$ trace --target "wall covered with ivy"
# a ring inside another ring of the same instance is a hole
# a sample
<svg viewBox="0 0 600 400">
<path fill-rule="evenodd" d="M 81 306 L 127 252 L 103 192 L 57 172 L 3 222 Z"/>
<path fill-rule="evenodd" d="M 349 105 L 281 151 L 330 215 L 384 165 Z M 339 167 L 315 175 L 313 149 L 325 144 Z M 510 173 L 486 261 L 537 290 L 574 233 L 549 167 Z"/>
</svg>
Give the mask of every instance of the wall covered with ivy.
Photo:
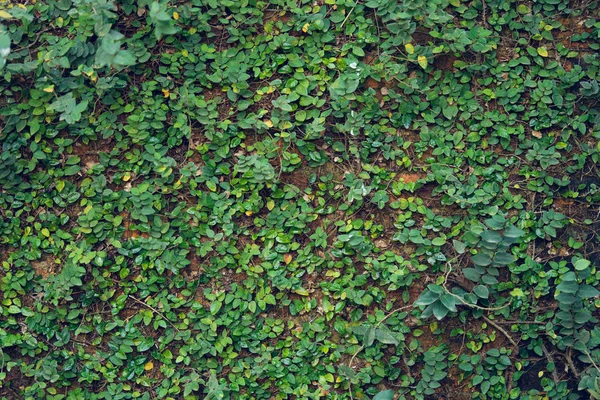
<svg viewBox="0 0 600 400">
<path fill-rule="evenodd" d="M 413 0 L 122 0 L 2 1 L 0 8 L 0 399 L 561 399 L 600 399 L 600 269 L 600 105 L 600 7 L 597 1 Z"/>
</svg>

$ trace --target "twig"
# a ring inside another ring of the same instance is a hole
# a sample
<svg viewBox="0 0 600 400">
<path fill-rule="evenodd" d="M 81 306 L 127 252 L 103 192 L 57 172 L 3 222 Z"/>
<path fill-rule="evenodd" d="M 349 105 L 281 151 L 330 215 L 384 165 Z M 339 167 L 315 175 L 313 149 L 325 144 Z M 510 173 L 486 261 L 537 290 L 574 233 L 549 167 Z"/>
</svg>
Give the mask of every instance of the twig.
<svg viewBox="0 0 600 400">
<path fill-rule="evenodd" d="M 340 29 L 343 28 L 344 25 L 354 10 L 355 8 L 354 6 L 347 15 L 343 21 L 340 26 Z"/>
<path fill-rule="evenodd" d="M 513 369 L 511 368 L 507 374 L 507 387 L 506 392 L 509 393 L 511 392 L 513 384 Z"/>
<path fill-rule="evenodd" d="M 517 347 L 518 345 L 510 335 L 501 326 L 497 324 L 492 320 L 485 316 L 483 316 L 484 320 L 497 329 L 510 341 L 513 346 Z"/>
<path fill-rule="evenodd" d="M 572 360 L 571 355 L 571 348 L 568 348 L 567 352 L 565 354 L 565 358 L 569 367 L 570 367 L 573 373 L 578 380 L 580 376 L 580 375 Z"/>
<path fill-rule="evenodd" d="M 179 329 L 168 319 L 159 311 L 155 308 L 140 300 L 133 296 L 128 297 L 130 298 L 139 304 L 142 305 L 155 312 L 167 322 L 176 330 L 179 331 Z"/>
<path fill-rule="evenodd" d="M 486 311 L 496 311 L 501 310 L 511 305 L 512 301 L 512 297 L 507 304 L 499 307 L 484 307 L 474 304 L 466 302 L 463 298 L 451 292 L 446 286 L 446 282 L 448 281 L 448 277 L 452 270 L 451 264 L 448 264 L 448 270 L 444 277 L 444 282 L 442 283 L 442 287 L 445 291 L 448 294 L 459 300 L 462 304 L 470 307 Z"/>
<path fill-rule="evenodd" d="M 402 355 L 402 359 L 404 364 L 407 369 L 407 375 L 412 379 L 413 377 L 411 373 L 410 368 L 407 361 L 405 352 Z"/>
<path fill-rule="evenodd" d="M 552 378 L 556 386 L 560 381 L 560 380 L 556 371 L 556 364 L 552 356 L 547 349 L 544 343 L 541 343 L 541 348 L 548 362 L 554 364 L 554 367 L 552 371 Z"/>
<path fill-rule="evenodd" d="M 594 361 L 590 353 L 584 348 L 583 351 L 589 359 L 594 368 L 596 369 L 599 374 L 600 372 L 600 368 Z"/>
<path fill-rule="evenodd" d="M 546 322 L 530 321 L 496 321 L 497 324 L 515 324 L 519 325 L 519 324 L 523 325 L 530 324 L 538 325 L 542 325 L 546 324 Z"/>
<path fill-rule="evenodd" d="M 45 29 L 37 33 L 33 41 L 29 44 L 25 46 L 17 48 L 13 50 L 13 53 L 20 52 L 20 51 L 28 49 L 36 44 L 40 38 L 42 34 L 43 34 L 49 31 L 51 29 Z"/>
<path fill-rule="evenodd" d="M 485 0 L 481 0 L 482 6 L 482 18 L 484 26 L 487 27 L 488 25 L 486 18 L 486 11 L 487 7 L 486 6 L 486 2 Z"/>
</svg>

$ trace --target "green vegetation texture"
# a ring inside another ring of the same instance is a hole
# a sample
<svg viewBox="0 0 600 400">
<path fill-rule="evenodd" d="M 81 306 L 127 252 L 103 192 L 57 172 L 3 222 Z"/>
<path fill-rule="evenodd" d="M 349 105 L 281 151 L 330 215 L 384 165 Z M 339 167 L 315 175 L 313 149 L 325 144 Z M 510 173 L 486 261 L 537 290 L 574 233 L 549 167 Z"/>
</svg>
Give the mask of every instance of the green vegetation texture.
<svg viewBox="0 0 600 400">
<path fill-rule="evenodd" d="M 600 221 L 599 141 L 600 137 L 600 7 L 597 1 L 413 0 L 186 0 L 56 0 L 0 1 L 0 399 L 357 399 L 600 399 Z"/>
</svg>

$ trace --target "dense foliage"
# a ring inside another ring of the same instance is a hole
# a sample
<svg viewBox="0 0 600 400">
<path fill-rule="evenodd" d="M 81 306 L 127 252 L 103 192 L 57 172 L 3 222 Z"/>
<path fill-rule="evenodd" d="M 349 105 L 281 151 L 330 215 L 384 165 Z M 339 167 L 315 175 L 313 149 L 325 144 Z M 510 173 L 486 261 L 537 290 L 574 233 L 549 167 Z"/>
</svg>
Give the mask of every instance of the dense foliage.
<svg viewBox="0 0 600 400">
<path fill-rule="evenodd" d="M 575 399 L 600 398 L 599 257 L 600 19 L 598 2 L 555 0 L 519 1 L 491 0 L 179 0 L 72 0 L 9 2 L 0 0 L 0 399 L 56 399 L 404 399 Z"/>
</svg>

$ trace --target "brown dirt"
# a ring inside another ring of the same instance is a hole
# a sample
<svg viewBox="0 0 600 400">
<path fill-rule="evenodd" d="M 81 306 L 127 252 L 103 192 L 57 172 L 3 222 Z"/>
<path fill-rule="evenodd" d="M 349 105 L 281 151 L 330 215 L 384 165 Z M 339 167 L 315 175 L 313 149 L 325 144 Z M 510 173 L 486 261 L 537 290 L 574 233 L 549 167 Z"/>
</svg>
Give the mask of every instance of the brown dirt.
<svg viewBox="0 0 600 400">
<path fill-rule="evenodd" d="M 290 184 L 295 186 L 303 192 L 308 188 L 309 184 L 309 179 L 313 172 L 312 168 L 300 167 L 291 172 L 281 174 L 280 181 L 285 184 Z"/>
<path fill-rule="evenodd" d="M 457 57 L 453 55 L 446 54 L 443 54 L 436 56 L 433 63 L 434 68 L 440 70 L 448 71 L 452 71 L 455 69 L 454 66 L 454 62 L 457 61 Z"/>
<path fill-rule="evenodd" d="M 269 9 L 264 12 L 263 19 L 264 23 L 263 24 L 269 21 L 276 21 L 287 22 L 291 20 L 292 16 L 288 14 L 289 13 L 285 10 L 281 10 Z"/>
<path fill-rule="evenodd" d="M 125 230 L 123 234 L 123 238 L 127 240 L 138 237 L 149 238 L 150 234 L 146 232 L 141 232 L 135 229 L 135 224 L 132 223 L 133 221 L 131 217 L 127 211 L 123 211 L 119 215 L 124 218 L 122 223 L 125 228 Z"/>
<path fill-rule="evenodd" d="M 413 33 L 412 38 L 413 40 L 416 45 L 424 45 L 428 43 L 432 38 L 427 29 L 423 27 L 420 27 Z"/>
<path fill-rule="evenodd" d="M 398 179 L 402 180 L 405 183 L 412 183 L 417 182 L 417 181 L 426 177 L 426 174 L 420 173 L 403 173 L 398 175 Z"/>
<path fill-rule="evenodd" d="M 56 273 L 58 267 L 55 263 L 53 257 L 50 255 L 43 255 L 41 259 L 30 262 L 37 275 L 41 276 L 43 279 L 47 279 L 50 276 Z"/>
</svg>

